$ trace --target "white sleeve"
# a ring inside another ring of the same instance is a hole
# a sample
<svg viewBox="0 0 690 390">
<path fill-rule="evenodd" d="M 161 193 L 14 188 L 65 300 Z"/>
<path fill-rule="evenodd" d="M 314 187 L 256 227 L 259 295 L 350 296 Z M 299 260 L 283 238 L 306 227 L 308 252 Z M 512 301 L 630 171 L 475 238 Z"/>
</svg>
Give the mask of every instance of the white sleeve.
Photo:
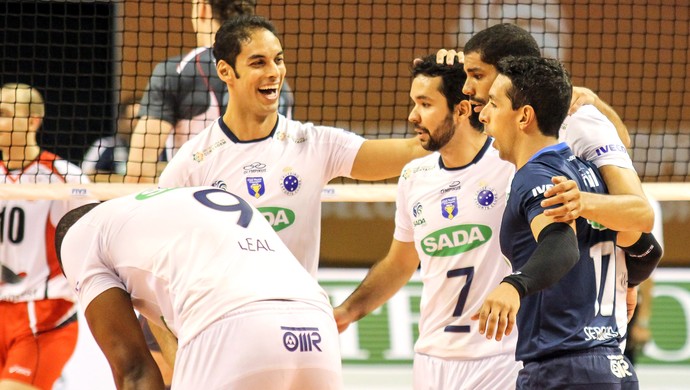
<svg viewBox="0 0 690 390">
<path fill-rule="evenodd" d="M 328 180 L 341 176 L 350 177 L 356 157 L 362 145 L 366 140 L 359 135 L 344 129 L 322 126 L 315 126 L 314 130 L 321 140 L 321 145 L 324 146 L 323 150 L 326 154 L 324 158 L 329 162 L 326 164 L 325 179 Z"/>
<path fill-rule="evenodd" d="M 409 179 L 405 179 L 407 167 L 407 165 L 403 170 L 398 182 L 396 201 L 395 224 L 395 228 L 393 237 L 400 242 L 414 242 L 414 232 L 411 219 L 409 214 L 410 210 L 406 207 L 407 203 L 405 195 L 412 186 L 408 182 Z"/>
<path fill-rule="evenodd" d="M 90 302 L 103 292 L 111 288 L 125 289 L 122 282 L 113 270 L 107 267 L 103 260 L 98 241 L 99 232 L 97 228 L 87 224 L 78 223 L 73 225 L 65 236 L 61 248 L 61 257 L 63 269 L 69 283 L 75 292 L 83 308 L 87 308 Z"/>
<path fill-rule="evenodd" d="M 614 125 L 597 109 L 591 105 L 585 105 L 566 118 L 559 132 L 559 140 L 567 143 L 576 156 L 593 163 L 598 167 L 611 165 L 634 170 L 633 164 L 627 150 L 618 136 Z"/>
</svg>

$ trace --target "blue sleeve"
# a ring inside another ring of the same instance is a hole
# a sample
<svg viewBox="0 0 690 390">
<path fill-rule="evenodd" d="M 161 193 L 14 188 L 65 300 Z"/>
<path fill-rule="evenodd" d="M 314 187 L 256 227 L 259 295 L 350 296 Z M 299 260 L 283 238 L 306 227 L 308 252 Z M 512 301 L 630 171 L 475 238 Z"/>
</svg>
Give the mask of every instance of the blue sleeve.
<svg viewBox="0 0 690 390">
<path fill-rule="evenodd" d="M 529 224 L 537 216 L 543 213 L 545 209 L 541 206 L 541 202 L 544 198 L 544 192 L 553 186 L 551 178 L 562 174 L 540 164 L 532 163 L 528 163 L 517 172 L 511 188 L 511 196 L 518 197 L 521 211 Z"/>
</svg>

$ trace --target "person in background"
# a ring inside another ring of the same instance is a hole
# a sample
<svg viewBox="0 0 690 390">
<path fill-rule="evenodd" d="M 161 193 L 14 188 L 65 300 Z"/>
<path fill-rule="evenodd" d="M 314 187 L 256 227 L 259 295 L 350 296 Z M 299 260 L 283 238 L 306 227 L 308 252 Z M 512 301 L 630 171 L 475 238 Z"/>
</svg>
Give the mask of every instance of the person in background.
<svg viewBox="0 0 690 390">
<path fill-rule="evenodd" d="M 81 164 L 81 168 L 84 174 L 88 175 L 91 180 L 97 182 L 112 182 L 116 180 L 112 175 L 124 176 L 126 172 L 126 168 L 129 152 L 130 140 L 133 129 L 137 123 L 137 116 L 140 106 L 135 97 L 133 96 L 120 102 L 119 107 L 115 135 L 104 137 L 94 141 L 85 153 Z"/>
<path fill-rule="evenodd" d="M 226 21 L 234 17 L 255 14 L 256 0 L 192 0 L 190 17 L 196 36 L 197 48 L 183 55 L 170 58 L 158 64 L 154 69 L 141 102 L 140 119 L 132 135 L 127 171 L 125 181 L 132 183 L 154 183 L 166 162 L 170 161 L 184 143 L 212 123 L 223 114 L 228 98 L 226 86 L 216 73 L 216 61 L 211 48 L 213 44 L 216 31 Z M 282 115 L 291 118 L 294 99 L 289 87 L 286 83 L 281 90 L 279 101 L 279 109 Z"/>
<path fill-rule="evenodd" d="M 0 389 L 7 390 L 51 389 L 74 351 L 78 335 L 77 307 L 74 294 L 60 270 L 54 245 L 55 228 L 60 218 L 72 209 L 92 201 L 76 196 L 68 200 L 26 200 L 0 199 Z M 0 90 L 0 149 L 2 156 L 0 163 L 0 183 L 14 185 L 29 183 L 89 183 L 88 179 L 78 167 L 39 146 L 36 137 L 43 123 L 45 108 L 43 97 L 37 89 L 27 84 L 13 83 L 3 85 Z"/>
<path fill-rule="evenodd" d="M 77 209 L 66 215 L 57 226 L 55 245 L 67 280 L 77 293 L 91 331 L 111 366 L 117 387 L 124 389 L 163 389 L 163 381 L 148 349 L 133 309 L 137 310 L 151 322 L 169 330 L 179 340 L 172 389 L 342 390 L 342 372 L 338 335 L 328 295 L 297 261 L 273 230 L 261 213 L 238 196 L 214 187 L 186 187 L 148 190 Z"/>
</svg>

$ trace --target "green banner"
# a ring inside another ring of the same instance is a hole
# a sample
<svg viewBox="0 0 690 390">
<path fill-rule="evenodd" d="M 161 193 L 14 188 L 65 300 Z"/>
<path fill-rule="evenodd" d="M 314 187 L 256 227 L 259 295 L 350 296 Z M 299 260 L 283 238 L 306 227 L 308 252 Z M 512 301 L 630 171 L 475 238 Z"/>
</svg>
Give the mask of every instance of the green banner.
<svg viewBox="0 0 690 390">
<path fill-rule="evenodd" d="M 422 283 L 416 275 L 407 285 L 382 307 L 351 326 L 341 336 L 341 352 L 344 364 L 410 364 L 413 357 L 413 347 L 418 335 L 419 305 Z M 653 302 L 651 323 L 652 340 L 646 345 L 638 359 L 638 363 L 653 364 L 690 364 L 690 270 L 661 268 L 655 271 L 654 276 Z M 328 293 L 334 306 L 346 299 L 366 275 L 367 270 L 327 270 L 320 270 L 319 281 Z"/>
</svg>

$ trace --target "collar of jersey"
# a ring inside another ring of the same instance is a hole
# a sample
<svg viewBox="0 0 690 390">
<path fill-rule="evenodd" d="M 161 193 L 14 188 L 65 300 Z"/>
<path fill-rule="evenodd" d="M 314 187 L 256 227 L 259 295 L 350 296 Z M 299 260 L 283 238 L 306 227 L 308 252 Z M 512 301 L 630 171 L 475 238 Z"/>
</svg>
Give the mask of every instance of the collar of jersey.
<svg viewBox="0 0 690 390">
<path fill-rule="evenodd" d="M 568 147 L 566 143 L 562 142 L 557 144 L 548 146 L 544 148 L 543 148 L 533 155 L 528 161 L 532 161 L 533 160 L 542 154 L 552 151 L 558 152 Z"/>
<path fill-rule="evenodd" d="M 279 113 L 276 123 L 271 131 L 267 136 L 262 138 L 244 141 L 238 139 L 234 134 L 230 128 L 226 125 L 221 116 L 218 120 L 219 125 L 221 129 L 230 140 L 234 143 L 250 143 L 259 142 L 273 137 L 275 133 L 279 123 L 282 119 Z"/>
<path fill-rule="evenodd" d="M 477 154 L 471 162 L 463 166 L 450 168 L 445 167 L 441 156 L 439 156 L 439 162 L 440 168 L 446 170 L 450 171 L 461 170 L 479 162 L 486 152 L 494 139 L 488 136 L 485 143 Z"/>
</svg>

